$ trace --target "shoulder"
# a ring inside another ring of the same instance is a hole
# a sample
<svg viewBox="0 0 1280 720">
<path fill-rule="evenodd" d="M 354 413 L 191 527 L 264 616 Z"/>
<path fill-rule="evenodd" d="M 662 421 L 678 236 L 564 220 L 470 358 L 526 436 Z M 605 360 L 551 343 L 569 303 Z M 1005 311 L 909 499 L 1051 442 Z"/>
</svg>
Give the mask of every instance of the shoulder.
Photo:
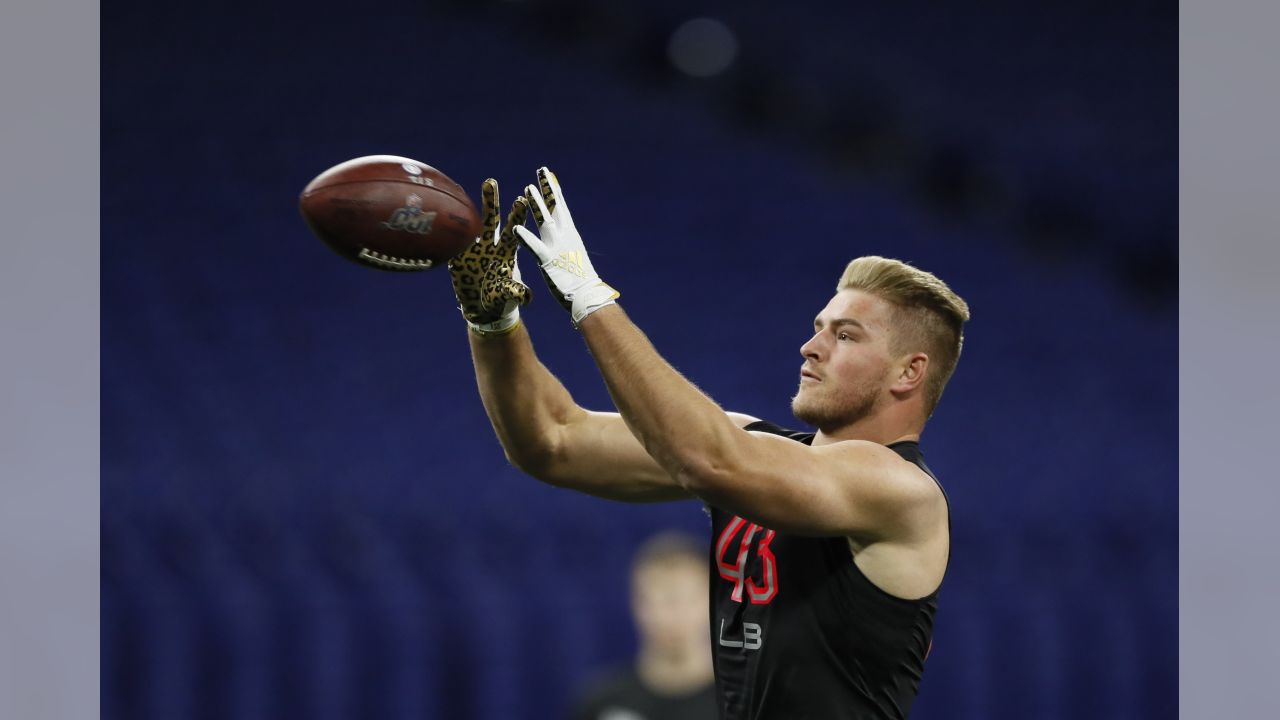
<svg viewBox="0 0 1280 720">
<path fill-rule="evenodd" d="M 846 440 L 813 448 L 815 455 L 821 456 L 851 500 L 875 516 L 875 522 L 867 525 L 868 530 L 876 529 L 863 537 L 870 538 L 905 540 L 930 535 L 935 528 L 945 524 L 947 513 L 946 498 L 937 482 L 921 468 L 890 447 L 869 441 Z"/>
<path fill-rule="evenodd" d="M 729 416 L 737 426 L 754 434 L 774 437 L 769 439 L 777 443 L 783 438 L 807 445 L 812 457 L 836 477 L 856 478 L 860 484 L 878 486 L 884 500 L 910 505 L 919 502 L 929 502 L 942 497 L 940 488 L 931 476 L 905 454 L 893 447 L 865 440 L 845 440 L 815 447 L 811 444 L 815 436 L 814 432 L 798 432 L 745 414 L 729 412 Z"/>
<path fill-rule="evenodd" d="M 833 461 L 846 467 L 848 472 L 863 475 L 870 473 L 893 485 L 902 491 L 927 497 L 941 496 L 941 488 L 931 475 L 919 465 L 893 447 L 865 440 L 844 440 L 815 448 L 815 452 L 825 454 Z"/>
</svg>

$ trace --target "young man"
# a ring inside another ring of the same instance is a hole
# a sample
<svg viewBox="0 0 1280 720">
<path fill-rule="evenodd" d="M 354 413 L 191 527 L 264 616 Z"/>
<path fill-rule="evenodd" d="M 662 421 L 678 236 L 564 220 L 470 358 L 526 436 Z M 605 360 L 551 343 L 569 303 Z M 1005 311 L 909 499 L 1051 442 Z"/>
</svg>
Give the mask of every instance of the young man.
<svg viewBox="0 0 1280 720">
<path fill-rule="evenodd" d="M 707 561 L 703 543 L 681 533 L 667 531 L 649 538 L 637 551 L 632 563 L 630 590 L 632 612 L 639 644 L 634 664 L 597 680 L 582 695 L 572 716 L 577 720 L 714 720 L 718 718 L 711 651 L 707 643 Z"/>
<path fill-rule="evenodd" d="M 937 595 L 949 554 L 949 516 L 945 494 L 923 461 L 917 441 L 959 357 L 968 306 L 938 278 L 892 259 L 858 258 L 847 266 L 835 295 L 814 319 L 814 336 L 799 349 L 804 359 L 792 412 L 818 432 L 797 433 L 721 408 L 671 368 L 615 302 L 619 294 L 596 274 L 554 175 L 544 167 L 500 228 L 496 181 L 483 187 L 485 235 L 450 264 L 456 294 L 468 323 L 479 392 L 507 457 L 513 464 L 544 482 L 626 502 L 700 497 L 712 516 L 711 632 L 718 701 L 722 717 L 764 719 L 906 718 L 929 650 Z M 517 310 L 529 295 L 515 268 L 516 236 L 536 255 L 549 287 L 582 333 L 619 410 L 618 414 L 583 410 L 537 358 Z M 521 226 L 532 207 L 539 235 Z"/>
</svg>

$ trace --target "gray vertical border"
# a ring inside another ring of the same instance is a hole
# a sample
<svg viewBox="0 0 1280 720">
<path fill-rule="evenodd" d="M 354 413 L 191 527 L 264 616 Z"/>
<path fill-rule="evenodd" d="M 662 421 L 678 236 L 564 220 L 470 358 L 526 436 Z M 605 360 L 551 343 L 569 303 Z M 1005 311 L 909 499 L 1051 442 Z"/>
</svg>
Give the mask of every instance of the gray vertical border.
<svg viewBox="0 0 1280 720">
<path fill-rule="evenodd" d="M 18 0 L 5 2 L 0 13 L 0 160 L 0 248 L 0 494 L 0 718 L 94 718 L 99 712 L 99 139 L 99 7 L 89 0 Z"/>
<path fill-rule="evenodd" d="M 0 193 L 6 235 L 0 270 L 0 328 L 4 329 L 0 407 L 0 718 L 95 718 L 99 694 L 98 591 L 98 423 L 99 9 L 88 0 L 6 2 L 0 24 L 0 79 L 6 112 L 0 113 L 0 146 L 4 162 Z M 1181 4 L 1181 365 L 1180 704 L 1183 718 L 1262 717 L 1280 713 L 1272 675 L 1280 665 L 1280 636 L 1272 607 L 1280 585 L 1280 491 L 1274 465 L 1265 463 L 1262 451 L 1280 441 L 1277 413 L 1280 312 L 1280 97 L 1275 93 L 1280 5 L 1232 0 Z"/>
<path fill-rule="evenodd" d="M 1280 4 L 1260 1 L 1229 0 L 1181 4 L 1180 185 L 1180 355 L 1180 709 L 1182 718 L 1280 717 L 1276 675 L 1280 667 L 1280 641 L 1275 610 L 1280 590 L 1280 493 L 1275 463 L 1263 457 L 1280 442 L 1276 405 L 1280 395 L 1276 366 L 1280 354 L 1280 132 L 1279 53 Z"/>
</svg>

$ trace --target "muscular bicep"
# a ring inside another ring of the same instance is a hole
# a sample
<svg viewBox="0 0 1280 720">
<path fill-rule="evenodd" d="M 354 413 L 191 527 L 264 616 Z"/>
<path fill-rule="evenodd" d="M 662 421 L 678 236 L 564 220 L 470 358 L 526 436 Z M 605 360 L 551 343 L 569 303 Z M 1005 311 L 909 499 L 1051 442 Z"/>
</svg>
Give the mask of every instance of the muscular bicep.
<svg viewBox="0 0 1280 720">
<path fill-rule="evenodd" d="M 909 540 L 915 532 L 928 527 L 942 497 L 933 480 L 885 446 L 863 441 L 846 441 L 815 448 L 767 433 L 745 432 L 736 449 L 734 460 L 710 472 L 711 477 L 696 487 L 698 495 L 714 505 L 777 530 L 810 535 L 843 535 L 873 539 Z"/>
<path fill-rule="evenodd" d="M 574 415 L 559 431 L 552 459 L 548 465 L 537 473 L 539 478 L 549 483 L 601 497 L 630 502 L 653 502 L 688 499 L 694 497 L 671 477 L 644 449 L 619 414 L 610 412 L 593 412 L 584 410 Z"/>
</svg>

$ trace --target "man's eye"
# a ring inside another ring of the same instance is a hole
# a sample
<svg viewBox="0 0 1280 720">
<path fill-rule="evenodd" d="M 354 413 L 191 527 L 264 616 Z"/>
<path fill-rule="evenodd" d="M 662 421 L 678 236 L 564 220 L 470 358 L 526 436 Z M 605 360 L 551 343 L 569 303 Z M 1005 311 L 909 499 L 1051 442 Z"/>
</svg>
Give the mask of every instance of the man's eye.
<svg viewBox="0 0 1280 720">
<path fill-rule="evenodd" d="M 838 339 L 841 340 L 847 340 L 851 339 L 848 333 L 842 332 L 838 334 Z"/>
</svg>

